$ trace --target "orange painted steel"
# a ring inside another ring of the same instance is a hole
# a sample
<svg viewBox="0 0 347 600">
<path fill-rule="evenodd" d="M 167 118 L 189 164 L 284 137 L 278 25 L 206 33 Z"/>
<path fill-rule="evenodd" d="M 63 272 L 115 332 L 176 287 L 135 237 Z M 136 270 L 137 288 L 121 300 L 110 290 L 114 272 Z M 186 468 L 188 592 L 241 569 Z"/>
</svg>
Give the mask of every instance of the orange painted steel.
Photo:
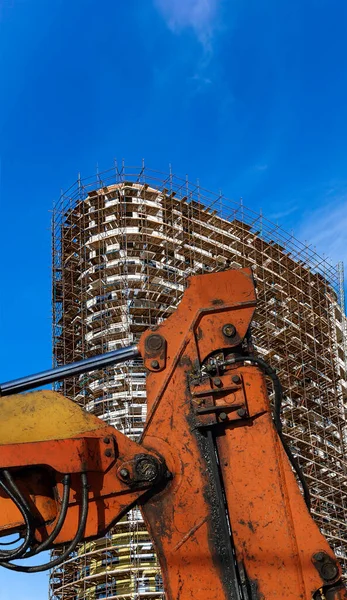
<svg viewBox="0 0 347 600">
<path fill-rule="evenodd" d="M 142 440 L 144 445 L 161 453 L 175 476 L 170 484 L 143 505 L 142 511 L 157 551 L 163 574 L 166 593 L 169 599 L 220 600 L 226 598 L 237 598 L 237 588 L 242 586 L 242 572 L 247 578 L 250 598 L 291 600 L 319 598 L 347 598 L 347 593 L 340 582 L 340 568 L 329 583 L 339 582 L 330 593 L 312 560 L 315 553 L 324 552 L 336 563 L 334 555 L 309 514 L 272 421 L 264 377 L 255 366 L 231 367 L 221 377 L 206 377 L 199 383 L 194 377 L 211 353 L 222 350 L 229 354 L 243 340 L 250 324 L 255 306 L 255 297 L 251 271 L 243 271 L 193 277 L 177 311 L 154 331 L 167 341 L 166 367 L 157 372 L 152 368 L 147 381 L 148 417 Z M 206 426 L 217 428 L 215 437 L 219 460 L 219 470 L 223 483 L 239 578 L 234 590 L 230 582 L 233 576 L 218 510 L 218 488 L 213 483 L 213 449 L 209 448 Z M 225 337 L 222 327 L 231 323 L 237 331 L 234 337 Z M 146 361 L 146 338 L 154 332 L 147 332 L 142 336 L 140 348 Z M 232 382 L 235 375 L 240 379 L 241 384 Z"/>
<path fill-rule="evenodd" d="M 11 470 L 21 490 L 35 507 L 37 541 L 45 539 L 53 529 L 59 512 L 63 474 L 72 473 L 72 484 L 66 521 L 54 544 L 71 541 L 77 529 L 81 502 L 78 473 L 87 471 L 89 486 L 89 512 L 84 538 L 88 539 L 104 533 L 135 501 L 139 504 L 159 558 L 168 600 L 271 600 L 283 598 L 287 600 L 347 600 L 347 593 L 341 581 L 341 572 L 335 556 L 309 514 L 273 421 L 264 377 L 259 368 L 247 363 L 247 354 L 240 363 L 230 364 L 230 358 L 252 349 L 248 333 L 256 305 L 256 299 L 251 270 L 246 269 L 192 277 L 179 307 L 165 322 L 141 335 L 139 349 L 148 370 L 147 385 L 148 415 L 141 441 L 137 444 L 76 406 L 76 428 L 70 425 L 68 401 L 57 394 L 47 393 L 47 412 L 52 401 L 58 410 L 61 402 L 67 416 L 55 438 L 53 425 L 47 437 L 33 441 L 34 429 L 3 441 L 0 434 L 0 466 Z M 12 531 L 23 527 L 19 511 L 1 493 L 0 498 L 0 530 Z M 136 479 L 137 468 L 142 459 L 146 478 L 154 461 L 159 467 L 157 478 Z M 45 413 L 44 402 L 37 414 L 40 424 Z M 37 479 L 29 476 L 34 467 Z"/>
<path fill-rule="evenodd" d="M 119 470 L 125 465 L 130 466 L 136 456 L 157 457 L 93 415 L 86 412 L 57 392 L 45 391 L 0 398 L 0 410 L 6 418 L 4 431 L 0 432 L 0 469 L 10 469 L 20 490 L 26 493 L 36 520 L 35 539 L 39 542 L 46 538 L 54 528 L 60 509 L 62 494 L 62 482 L 64 474 L 71 474 L 71 487 L 68 512 L 63 526 L 54 544 L 67 543 L 72 539 L 78 527 L 81 499 L 80 472 L 87 472 L 89 487 L 88 518 L 85 531 L 85 538 L 99 537 L 110 528 L 114 519 L 128 510 L 151 485 L 143 481 L 134 488 L 119 476 Z M 0 495 L 0 531 L 9 534 L 24 526 L 23 518 L 14 503 L 1 490 Z M 16 415 L 20 407 L 22 413 Z"/>
<path fill-rule="evenodd" d="M 179 307 L 155 332 L 167 340 L 166 368 L 159 373 L 151 372 L 147 378 L 148 417 L 141 442 L 147 447 L 158 451 L 164 456 L 168 467 L 175 475 L 170 485 L 147 502 L 142 508 L 144 518 L 154 542 L 161 566 L 167 596 L 170 600 L 192 598 L 197 600 L 230 598 L 227 579 L 230 575 L 226 564 L 228 556 L 223 544 L 223 533 L 220 529 L 219 516 L 216 507 L 218 502 L 217 493 L 213 486 L 211 468 L 209 462 L 206 436 L 199 433 L 196 409 L 199 405 L 191 395 L 189 379 L 194 368 L 198 370 L 202 362 L 212 351 L 230 346 L 230 338 L 225 337 L 222 332 L 223 324 L 232 323 L 237 332 L 232 345 L 237 345 L 245 336 L 255 308 L 255 294 L 251 273 L 238 271 L 231 275 L 227 272 L 219 274 L 218 278 L 213 275 L 193 277 Z M 146 360 L 146 337 L 152 333 L 148 332 L 141 337 L 140 348 L 141 353 Z"/>
</svg>

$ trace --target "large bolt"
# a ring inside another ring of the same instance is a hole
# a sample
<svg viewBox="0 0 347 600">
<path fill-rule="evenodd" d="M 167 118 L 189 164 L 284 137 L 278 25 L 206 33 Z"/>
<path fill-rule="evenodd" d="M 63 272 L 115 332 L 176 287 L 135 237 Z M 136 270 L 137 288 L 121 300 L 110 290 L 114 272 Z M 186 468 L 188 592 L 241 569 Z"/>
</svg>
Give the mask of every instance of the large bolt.
<svg viewBox="0 0 347 600">
<path fill-rule="evenodd" d="M 241 381 L 240 377 L 238 376 L 240 375 L 235 375 L 233 376 L 232 377 L 232 382 L 236 384 L 239 384 Z"/>
<path fill-rule="evenodd" d="M 234 325 L 230 323 L 226 324 L 225 324 L 222 329 L 223 334 L 227 337 L 233 337 L 236 333 L 236 329 Z"/>
<path fill-rule="evenodd" d="M 135 469 L 137 475 L 140 480 L 149 481 L 153 481 L 158 475 L 159 470 L 157 462 L 153 459 L 149 457 L 150 458 L 143 458 L 137 461 Z"/>
<path fill-rule="evenodd" d="M 106 457 L 111 457 L 112 455 L 112 450 L 110 449 L 106 449 L 104 454 L 105 454 Z"/>
<path fill-rule="evenodd" d="M 227 420 L 227 418 L 228 418 L 226 413 L 225 412 L 221 412 L 219 415 L 220 420 L 223 421 Z"/>
<path fill-rule="evenodd" d="M 105 444 L 109 444 L 110 442 L 110 438 L 106 437 L 103 439 L 103 441 Z"/>
<path fill-rule="evenodd" d="M 153 369 L 157 369 L 159 368 L 159 364 L 158 360 L 155 360 L 151 361 L 151 366 Z"/>
<path fill-rule="evenodd" d="M 150 334 L 146 339 L 145 346 L 146 344 L 146 349 L 152 352 L 156 352 L 158 351 L 163 347 L 164 343 L 164 339 L 161 335 L 157 334 Z"/>
<path fill-rule="evenodd" d="M 247 412 L 245 408 L 241 408 L 237 410 L 237 415 L 242 418 L 246 416 Z"/>
<path fill-rule="evenodd" d="M 338 568 L 336 564 L 335 564 L 331 561 L 327 561 L 321 566 L 320 571 L 321 575 L 324 580 L 329 581 L 333 580 L 337 577 L 338 573 Z"/>
<path fill-rule="evenodd" d="M 217 377 L 213 379 L 213 383 L 216 387 L 220 387 L 222 386 L 222 382 L 220 378 L 218 377 Z"/>
<path fill-rule="evenodd" d="M 313 555 L 313 559 L 316 567 L 320 575 L 325 581 L 329 582 L 335 579 L 339 574 L 339 569 L 337 565 L 331 557 L 323 551 L 319 551 Z"/>
</svg>

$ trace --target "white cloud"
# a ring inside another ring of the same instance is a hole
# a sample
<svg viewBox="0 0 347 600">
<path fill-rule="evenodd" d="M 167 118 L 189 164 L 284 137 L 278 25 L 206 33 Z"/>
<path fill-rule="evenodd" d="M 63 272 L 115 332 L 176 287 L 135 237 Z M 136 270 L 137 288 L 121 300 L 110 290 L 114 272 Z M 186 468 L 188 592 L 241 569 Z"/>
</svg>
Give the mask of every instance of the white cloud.
<svg viewBox="0 0 347 600">
<path fill-rule="evenodd" d="M 187 28 L 191 28 L 194 32 L 207 53 L 212 52 L 212 39 L 216 24 L 216 20 L 218 9 L 222 0 L 153 0 L 156 6 L 163 16 L 168 26 L 173 33 L 178 33 Z"/>
</svg>

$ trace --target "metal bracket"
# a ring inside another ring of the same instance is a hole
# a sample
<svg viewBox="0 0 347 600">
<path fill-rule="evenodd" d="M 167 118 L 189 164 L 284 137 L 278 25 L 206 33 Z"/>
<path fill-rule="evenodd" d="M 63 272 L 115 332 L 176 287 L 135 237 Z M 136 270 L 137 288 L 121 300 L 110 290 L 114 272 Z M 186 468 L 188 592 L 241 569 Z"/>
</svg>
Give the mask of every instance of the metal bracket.
<svg viewBox="0 0 347 600">
<path fill-rule="evenodd" d="M 132 460 L 122 463 L 117 472 L 117 477 L 123 482 L 130 486 L 134 486 L 153 485 L 157 483 L 164 477 L 168 480 L 171 475 L 166 466 L 163 460 L 146 454 L 137 454 Z"/>
<path fill-rule="evenodd" d="M 248 416 L 248 407 L 244 387 L 242 375 L 238 374 L 234 369 L 223 375 L 214 377 L 205 377 L 200 383 L 195 379 L 191 379 L 190 384 L 193 405 L 199 426 L 209 426 L 220 422 L 224 423 L 241 420 Z"/>
<path fill-rule="evenodd" d="M 143 357 L 145 367 L 150 371 L 154 372 L 158 372 L 164 369 L 166 365 L 166 357 L 167 343 L 165 339 L 162 335 L 154 333 L 150 333 L 145 339 L 145 353 Z"/>
<path fill-rule="evenodd" d="M 322 578 L 324 582 L 329 583 L 333 583 L 339 578 L 340 574 L 339 568 L 337 562 L 324 551 L 317 551 L 312 557 L 312 561 L 318 572 Z"/>
</svg>

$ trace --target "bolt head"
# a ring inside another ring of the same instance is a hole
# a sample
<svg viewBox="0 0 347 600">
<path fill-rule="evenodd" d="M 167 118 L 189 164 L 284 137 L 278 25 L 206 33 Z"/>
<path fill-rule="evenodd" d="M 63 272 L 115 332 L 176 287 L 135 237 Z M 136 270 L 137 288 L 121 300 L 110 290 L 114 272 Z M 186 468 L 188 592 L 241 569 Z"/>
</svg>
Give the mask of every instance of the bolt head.
<svg viewBox="0 0 347 600">
<path fill-rule="evenodd" d="M 105 444 L 109 444 L 110 442 L 110 438 L 106 437 L 103 439 L 103 441 Z"/>
<path fill-rule="evenodd" d="M 129 477 L 129 473 L 128 469 L 124 468 L 122 468 L 119 473 L 122 478 L 127 479 Z"/>
<path fill-rule="evenodd" d="M 222 329 L 223 334 L 227 337 L 233 337 L 236 333 L 236 329 L 234 325 L 230 323 L 228 323 L 224 325 Z"/>
<path fill-rule="evenodd" d="M 155 461 L 150 458 L 143 458 L 137 462 L 136 467 L 136 472 L 140 479 L 146 481 L 153 481 L 158 475 L 159 470 L 158 469 L 158 465 Z"/>
<path fill-rule="evenodd" d="M 338 574 L 338 569 L 337 565 L 332 562 L 328 562 L 324 563 L 320 569 L 321 575 L 326 581 L 330 581 L 336 578 Z"/>
<path fill-rule="evenodd" d="M 247 412 L 245 408 L 241 408 L 237 410 L 237 415 L 242 418 L 246 416 Z"/>
<path fill-rule="evenodd" d="M 112 456 L 112 452 L 111 449 L 106 449 L 105 451 L 105 455 L 106 457 L 110 457 Z"/>
<path fill-rule="evenodd" d="M 233 375 L 232 378 L 232 382 L 236 384 L 239 384 L 241 381 L 241 379 L 239 375 Z"/>
<path fill-rule="evenodd" d="M 219 419 L 222 421 L 226 421 L 228 418 L 226 413 L 225 412 L 221 412 L 219 415 Z"/>
<path fill-rule="evenodd" d="M 164 340 L 162 336 L 158 334 L 150 334 L 146 339 L 145 345 L 148 350 L 154 352 L 158 351 L 162 348 L 164 344 Z"/>
<path fill-rule="evenodd" d="M 220 378 L 218 377 L 217 377 L 213 379 L 213 383 L 216 387 L 220 387 L 222 386 L 222 382 Z"/>
<path fill-rule="evenodd" d="M 154 369 L 158 369 L 159 368 L 159 364 L 158 360 L 153 360 L 151 363 L 151 367 Z"/>
</svg>

